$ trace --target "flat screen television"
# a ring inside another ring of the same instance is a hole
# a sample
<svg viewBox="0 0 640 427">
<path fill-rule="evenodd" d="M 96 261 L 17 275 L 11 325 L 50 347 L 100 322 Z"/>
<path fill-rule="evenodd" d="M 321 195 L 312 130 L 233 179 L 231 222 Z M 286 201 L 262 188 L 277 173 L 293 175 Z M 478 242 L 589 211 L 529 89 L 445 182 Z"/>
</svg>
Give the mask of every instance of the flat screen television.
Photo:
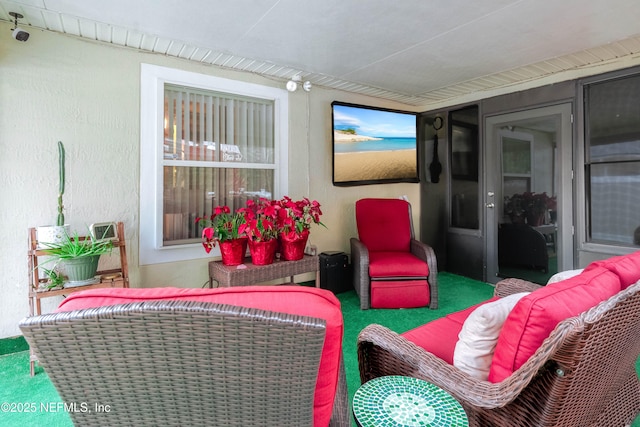
<svg viewBox="0 0 640 427">
<path fill-rule="evenodd" d="M 419 182 L 417 143 L 416 142 L 417 118 L 416 113 L 351 104 L 334 101 L 332 105 L 333 172 L 333 186 L 349 186 L 403 182 Z"/>
</svg>

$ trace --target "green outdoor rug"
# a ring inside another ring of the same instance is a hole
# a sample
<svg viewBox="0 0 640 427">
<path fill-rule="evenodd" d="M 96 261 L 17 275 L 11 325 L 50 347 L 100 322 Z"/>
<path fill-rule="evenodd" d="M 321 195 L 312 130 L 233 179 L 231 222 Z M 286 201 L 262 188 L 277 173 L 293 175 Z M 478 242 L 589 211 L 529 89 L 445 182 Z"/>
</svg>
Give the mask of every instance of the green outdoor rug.
<svg viewBox="0 0 640 427">
<path fill-rule="evenodd" d="M 357 337 L 360 331 L 369 324 L 378 323 L 400 333 L 455 311 L 460 310 L 489 298 L 493 293 L 492 285 L 444 272 L 439 274 L 439 309 L 431 310 L 427 308 L 405 309 L 380 309 L 360 310 L 358 298 L 354 290 L 337 295 L 341 303 L 345 326 L 343 348 L 348 390 L 351 401 L 355 392 L 360 385 L 356 348 Z M 37 365 L 35 377 L 29 376 L 29 352 L 24 350 L 24 346 L 17 346 L 17 352 L 0 356 L 0 402 L 3 406 L 0 412 L 0 427 L 30 427 L 51 426 L 55 427 L 72 426 L 69 415 L 65 412 L 64 405 L 44 370 Z M 631 427 L 640 427 L 640 416 L 634 423 Z M 637 367 L 640 373 L 640 362 Z"/>
</svg>

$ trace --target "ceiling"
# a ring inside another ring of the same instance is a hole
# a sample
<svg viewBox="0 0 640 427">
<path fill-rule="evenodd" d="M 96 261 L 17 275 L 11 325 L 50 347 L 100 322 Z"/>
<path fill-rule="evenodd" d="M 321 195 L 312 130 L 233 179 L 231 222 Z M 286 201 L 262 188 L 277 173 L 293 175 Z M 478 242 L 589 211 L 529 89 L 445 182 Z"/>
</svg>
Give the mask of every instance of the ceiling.
<svg viewBox="0 0 640 427">
<path fill-rule="evenodd" d="M 33 27 L 262 75 L 283 82 L 298 74 L 315 85 L 378 97 L 418 106 L 424 106 L 475 93 L 535 80 L 560 72 L 586 67 L 640 54 L 640 1 L 636 0 L 450 0 L 446 2 L 407 0 L 392 2 L 385 0 L 326 0 L 310 1 L 288 0 L 189 0 L 180 2 L 165 0 L 0 0 L 0 20 L 11 21 L 10 11 L 25 15 L 18 24 L 28 31 Z"/>
</svg>

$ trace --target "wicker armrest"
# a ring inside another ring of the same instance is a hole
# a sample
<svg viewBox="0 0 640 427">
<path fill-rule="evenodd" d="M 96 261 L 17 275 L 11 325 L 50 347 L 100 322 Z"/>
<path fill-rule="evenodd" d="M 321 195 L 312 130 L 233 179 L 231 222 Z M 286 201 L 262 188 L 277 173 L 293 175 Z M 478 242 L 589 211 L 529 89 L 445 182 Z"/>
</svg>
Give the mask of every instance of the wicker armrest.
<svg viewBox="0 0 640 427">
<path fill-rule="evenodd" d="M 368 273 L 369 259 L 369 252 L 365 245 L 357 238 L 350 238 L 351 258 L 353 269 L 353 284 L 356 291 L 360 298 L 361 303 L 360 306 L 361 309 L 370 309 L 370 281 Z"/>
<path fill-rule="evenodd" d="M 424 261 L 428 264 L 429 270 L 428 280 L 430 295 L 430 300 L 429 309 L 438 309 L 438 296 L 437 275 L 438 273 L 436 256 L 433 248 L 426 244 L 415 239 L 411 239 L 410 244 L 410 250 L 412 254 Z"/>
<path fill-rule="evenodd" d="M 329 427 L 346 427 L 350 426 L 351 412 L 346 379 L 346 373 L 344 363 L 344 357 L 341 356 L 338 381 L 332 414 Z"/>
<path fill-rule="evenodd" d="M 548 346 L 541 350 L 510 377 L 499 383 L 492 383 L 474 378 L 385 327 L 377 324 L 372 324 L 363 329 L 358 338 L 358 356 L 362 383 L 376 377 L 388 375 L 403 375 L 423 379 L 447 391 L 465 407 L 475 407 L 491 409 L 505 406 L 517 398 L 548 359 L 555 347 Z"/>
<path fill-rule="evenodd" d="M 521 279 L 513 278 L 508 278 L 500 281 L 495 285 L 494 296 L 502 297 L 517 293 L 524 292 L 532 292 L 544 286 L 538 284 Z"/>
</svg>

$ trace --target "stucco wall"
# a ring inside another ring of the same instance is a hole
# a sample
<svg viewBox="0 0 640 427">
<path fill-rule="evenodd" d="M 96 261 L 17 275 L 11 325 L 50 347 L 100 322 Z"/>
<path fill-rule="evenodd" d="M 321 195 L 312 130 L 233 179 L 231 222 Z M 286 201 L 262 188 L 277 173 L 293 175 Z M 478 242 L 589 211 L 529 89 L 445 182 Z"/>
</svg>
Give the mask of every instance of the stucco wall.
<svg viewBox="0 0 640 427">
<path fill-rule="evenodd" d="M 149 63 L 249 82 L 281 87 L 284 83 L 250 74 L 225 70 L 174 58 L 150 54 L 33 29 L 28 43 L 19 43 L 11 38 L 10 23 L 0 23 L 0 170 L 2 174 L 0 189 L 0 263 L 2 267 L 0 309 L 0 338 L 20 335 L 17 322 L 28 314 L 27 228 L 51 223 L 55 222 L 58 185 L 57 168 L 57 140 L 63 140 L 67 151 L 67 180 L 64 200 L 66 219 L 72 229 L 83 230 L 85 226 L 94 222 L 116 220 L 125 222 L 131 283 L 133 287 L 171 286 L 202 287 L 208 279 L 207 260 L 138 266 L 139 197 L 140 63 Z M 353 207 L 355 200 L 366 196 L 391 197 L 407 195 L 414 205 L 414 224 L 419 225 L 419 184 L 395 184 L 340 188 L 331 186 L 331 102 L 335 100 L 352 103 L 408 110 L 412 108 L 382 100 L 314 87 L 310 94 L 300 91 L 290 94 L 289 145 L 289 193 L 293 198 L 307 196 L 320 201 L 324 214 L 322 219 L 327 229 L 317 227 L 312 230 L 311 241 L 320 250 L 349 250 L 348 239 L 355 234 Z M 51 298 L 43 301 L 43 312 L 53 311 L 61 299 Z"/>
</svg>

